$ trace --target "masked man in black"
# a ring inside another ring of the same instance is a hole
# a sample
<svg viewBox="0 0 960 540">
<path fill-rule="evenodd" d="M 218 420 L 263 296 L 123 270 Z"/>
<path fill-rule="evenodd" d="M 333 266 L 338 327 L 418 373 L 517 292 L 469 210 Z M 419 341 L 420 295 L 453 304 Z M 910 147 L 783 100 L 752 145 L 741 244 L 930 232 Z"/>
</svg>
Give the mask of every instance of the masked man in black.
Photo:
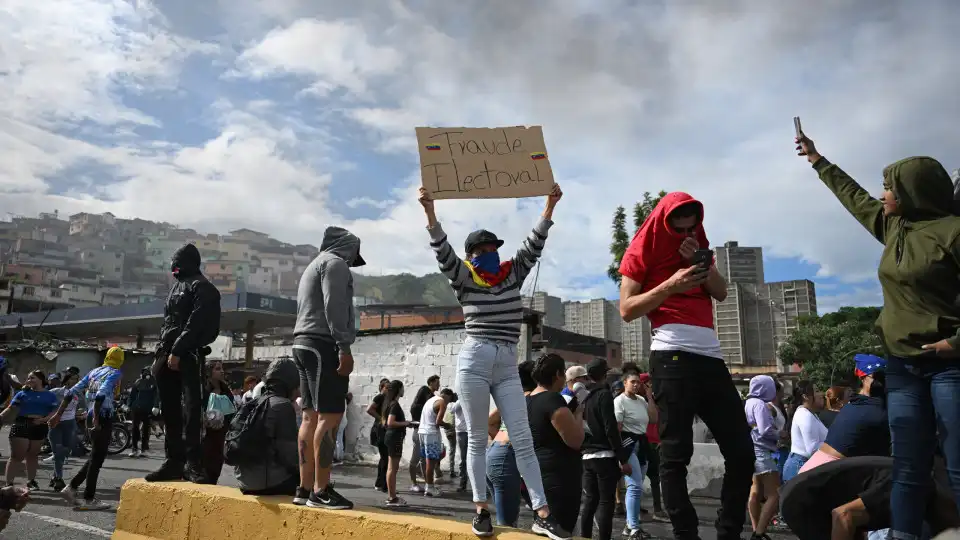
<svg viewBox="0 0 960 540">
<path fill-rule="evenodd" d="M 208 346 L 218 337 L 221 310 L 219 290 L 202 275 L 200 254 L 195 245 L 187 244 L 174 253 L 171 270 L 176 280 L 168 295 L 153 372 L 156 376 L 161 405 L 161 415 L 166 427 L 165 460 L 159 469 L 147 475 L 146 480 L 152 482 L 184 479 L 196 483 L 207 483 L 208 479 L 201 463 L 202 454 L 201 435 L 203 407 L 203 373 L 205 357 L 210 351 Z"/>
<path fill-rule="evenodd" d="M 127 403 L 130 411 L 132 423 L 131 451 L 129 457 L 135 458 L 144 457 L 149 448 L 150 431 L 152 412 L 158 403 L 157 381 L 153 376 L 151 368 L 146 367 L 141 370 L 141 376 L 134 382 L 129 395 Z"/>
</svg>

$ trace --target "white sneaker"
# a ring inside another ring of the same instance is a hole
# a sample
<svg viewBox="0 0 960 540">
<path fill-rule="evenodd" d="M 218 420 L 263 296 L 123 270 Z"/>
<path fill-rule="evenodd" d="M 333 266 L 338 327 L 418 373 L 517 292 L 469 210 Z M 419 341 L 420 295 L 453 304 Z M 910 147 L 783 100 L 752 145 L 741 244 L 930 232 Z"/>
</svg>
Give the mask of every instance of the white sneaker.
<svg viewBox="0 0 960 540">
<path fill-rule="evenodd" d="M 50 464 L 54 462 L 55 461 L 55 457 L 56 456 L 52 455 L 48 457 L 43 459 L 42 462 L 42 463 L 46 464 Z"/>
<path fill-rule="evenodd" d="M 72 505 L 76 505 L 76 491 L 69 484 L 60 491 L 60 492 L 68 503 Z"/>
<path fill-rule="evenodd" d="M 141 452 L 139 450 L 135 449 L 128 454 L 128 457 L 133 458 L 137 458 L 141 456 Z"/>
<path fill-rule="evenodd" d="M 435 486 L 428 486 L 424 491 L 424 495 L 428 497 L 440 497 L 442 494 L 441 490 Z"/>
<path fill-rule="evenodd" d="M 425 491 L 422 485 L 418 484 L 410 485 L 409 492 L 418 494 L 422 494 Z"/>
<path fill-rule="evenodd" d="M 85 511 L 104 510 L 110 508 L 110 505 L 98 499 L 94 499 L 90 500 L 85 500 L 75 506 L 74 509 L 80 511 Z"/>
</svg>

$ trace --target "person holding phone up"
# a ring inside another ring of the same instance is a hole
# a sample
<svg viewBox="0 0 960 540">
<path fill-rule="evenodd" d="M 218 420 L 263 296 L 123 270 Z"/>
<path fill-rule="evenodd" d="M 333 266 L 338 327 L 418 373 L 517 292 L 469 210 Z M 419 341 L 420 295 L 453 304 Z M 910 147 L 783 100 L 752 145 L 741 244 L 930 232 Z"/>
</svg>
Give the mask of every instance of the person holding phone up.
<svg viewBox="0 0 960 540">
<path fill-rule="evenodd" d="M 723 358 L 713 319 L 713 300 L 722 301 L 727 297 L 727 282 L 715 267 L 703 225 L 704 209 L 701 203 L 686 193 L 675 192 L 665 195 L 635 235 L 622 260 L 620 272 L 623 277 L 620 294 L 620 310 L 623 321 L 630 322 L 646 315 L 653 330 L 650 360 L 650 371 L 655 402 L 659 412 L 660 458 L 660 475 L 665 508 L 670 518 L 676 539 L 698 538 L 698 517 L 689 497 L 686 482 L 686 468 L 693 454 L 693 421 L 698 415 L 714 435 L 725 460 L 720 512 L 716 524 L 719 540 L 739 539 L 743 528 L 754 467 L 754 455 L 750 432 L 740 398 Z"/>
<path fill-rule="evenodd" d="M 887 354 L 887 404 L 892 443 L 891 537 L 910 540 L 920 537 L 923 528 L 924 510 L 938 434 L 955 498 L 960 501 L 960 433 L 952 427 L 960 424 L 960 344 L 960 219 L 954 213 L 954 186 L 945 168 L 931 157 L 908 157 L 884 168 L 880 199 L 874 198 L 850 176 L 819 153 L 813 142 L 800 131 L 795 140 L 798 154 L 806 157 L 820 178 L 852 216 L 884 247 L 877 272 L 885 301 L 876 326 Z"/>
</svg>

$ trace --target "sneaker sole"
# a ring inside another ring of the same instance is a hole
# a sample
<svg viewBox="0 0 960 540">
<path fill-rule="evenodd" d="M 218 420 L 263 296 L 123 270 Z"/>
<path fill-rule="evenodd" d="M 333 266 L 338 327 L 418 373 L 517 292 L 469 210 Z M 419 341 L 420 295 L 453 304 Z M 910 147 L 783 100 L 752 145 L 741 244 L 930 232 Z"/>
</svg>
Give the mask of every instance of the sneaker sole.
<svg viewBox="0 0 960 540">
<path fill-rule="evenodd" d="M 292 500 L 292 504 L 299 506 L 304 506 L 308 503 L 307 499 L 303 498 L 295 498 Z"/>
<path fill-rule="evenodd" d="M 337 510 L 349 510 L 354 507 L 351 505 L 330 505 L 313 503 L 312 501 L 307 501 L 306 506 L 310 508 L 320 509 Z"/>
<path fill-rule="evenodd" d="M 570 540 L 570 537 L 565 538 L 552 533 L 548 530 L 534 523 L 531 529 L 533 533 L 537 534 L 537 535 L 549 537 L 553 540 Z"/>
<path fill-rule="evenodd" d="M 495 534 L 494 533 L 493 531 L 483 532 L 479 531 L 476 529 L 472 527 L 472 531 L 476 536 L 481 537 L 491 537 Z"/>
</svg>

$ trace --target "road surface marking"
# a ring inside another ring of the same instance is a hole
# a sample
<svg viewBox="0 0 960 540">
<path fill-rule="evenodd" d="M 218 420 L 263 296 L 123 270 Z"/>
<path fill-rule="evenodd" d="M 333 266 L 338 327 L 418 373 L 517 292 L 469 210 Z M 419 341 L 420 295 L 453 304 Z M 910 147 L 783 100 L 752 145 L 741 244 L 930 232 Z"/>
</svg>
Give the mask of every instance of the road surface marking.
<svg viewBox="0 0 960 540">
<path fill-rule="evenodd" d="M 26 511 L 22 511 L 18 514 L 29 516 L 51 524 L 68 528 L 88 533 L 103 538 L 111 538 L 112 532 L 82 523 L 72 521 Z"/>
</svg>

